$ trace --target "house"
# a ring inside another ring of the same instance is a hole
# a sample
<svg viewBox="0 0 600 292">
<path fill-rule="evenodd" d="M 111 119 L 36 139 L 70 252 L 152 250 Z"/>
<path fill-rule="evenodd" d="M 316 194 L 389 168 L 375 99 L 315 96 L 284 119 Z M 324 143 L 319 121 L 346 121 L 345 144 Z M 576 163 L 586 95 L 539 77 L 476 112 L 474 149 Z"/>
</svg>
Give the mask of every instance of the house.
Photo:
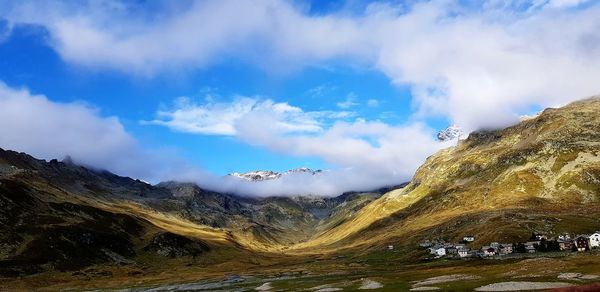
<svg viewBox="0 0 600 292">
<path fill-rule="evenodd" d="M 582 252 L 583 251 L 588 251 L 590 248 L 590 241 L 588 236 L 586 235 L 580 235 L 575 238 L 575 245 L 578 251 Z"/>
<path fill-rule="evenodd" d="M 468 249 L 459 249 L 458 252 L 458 256 L 461 258 L 465 258 L 470 257 L 474 254 Z"/>
<path fill-rule="evenodd" d="M 459 250 L 461 249 L 465 249 L 467 247 L 463 244 L 457 244 L 453 246 L 457 247 L 455 248 Z"/>
<path fill-rule="evenodd" d="M 485 246 L 483 247 L 482 248 L 483 256 L 486 257 L 490 257 L 496 255 L 497 251 L 496 249 L 490 246 Z"/>
<path fill-rule="evenodd" d="M 471 235 L 468 235 L 463 237 L 463 241 L 468 242 L 473 242 L 475 239 L 475 237 Z"/>
<path fill-rule="evenodd" d="M 530 241 L 523 244 L 525 245 L 525 249 L 527 253 L 535 253 L 536 251 L 536 247 L 539 246 L 540 241 Z"/>
<path fill-rule="evenodd" d="M 513 253 L 513 245 L 511 244 L 500 244 L 498 248 L 498 250 L 499 254 L 503 255 Z"/>
<path fill-rule="evenodd" d="M 564 233 L 560 235 L 559 234 L 558 239 L 560 241 L 570 241 L 571 239 L 570 235 L 568 233 Z"/>
<path fill-rule="evenodd" d="M 596 248 L 600 247 L 600 232 L 598 231 L 596 231 L 596 232 L 590 235 L 589 238 L 589 244 L 590 248 Z"/>
<path fill-rule="evenodd" d="M 535 239 L 539 241 L 543 240 L 547 240 L 548 239 L 547 235 L 537 234 L 535 235 Z"/>
<path fill-rule="evenodd" d="M 494 248 L 498 248 L 500 245 L 500 243 L 496 242 L 492 242 L 491 241 L 490 246 Z"/>
<path fill-rule="evenodd" d="M 447 246 L 449 247 L 445 247 L 446 251 L 446 254 L 449 255 L 456 255 L 458 253 L 458 249 L 454 246 Z"/>
<path fill-rule="evenodd" d="M 560 240 L 558 241 L 560 250 L 566 250 L 568 251 L 572 249 L 573 247 L 573 242 L 570 240 Z"/>
<path fill-rule="evenodd" d="M 435 255 L 437 258 L 442 257 L 446 255 L 446 249 L 443 247 L 433 247 L 429 249 L 431 254 Z"/>
<path fill-rule="evenodd" d="M 387 248 L 389 250 L 393 250 L 394 249 L 394 245 L 388 245 Z"/>
</svg>

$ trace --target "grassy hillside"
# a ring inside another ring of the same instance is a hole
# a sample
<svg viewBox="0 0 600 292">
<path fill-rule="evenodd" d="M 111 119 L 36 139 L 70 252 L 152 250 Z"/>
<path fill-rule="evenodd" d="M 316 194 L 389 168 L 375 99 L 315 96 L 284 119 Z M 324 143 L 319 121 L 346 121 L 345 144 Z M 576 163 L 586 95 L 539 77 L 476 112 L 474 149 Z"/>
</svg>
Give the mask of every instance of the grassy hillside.
<svg viewBox="0 0 600 292">
<path fill-rule="evenodd" d="M 420 239 L 442 237 L 455 241 L 468 234 L 474 234 L 479 242 L 524 240 L 533 232 L 555 233 L 562 232 L 590 232 L 600 228 L 600 188 L 600 98 L 592 98 L 571 104 L 559 109 L 547 109 L 538 116 L 502 130 L 475 132 L 455 147 L 441 151 L 431 157 L 420 167 L 411 183 L 406 187 L 388 193 L 359 211 L 355 216 L 341 224 L 291 248 L 305 253 L 317 248 L 322 251 L 348 248 L 382 246 L 390 242 L 414 246 Z"/>
</svg>

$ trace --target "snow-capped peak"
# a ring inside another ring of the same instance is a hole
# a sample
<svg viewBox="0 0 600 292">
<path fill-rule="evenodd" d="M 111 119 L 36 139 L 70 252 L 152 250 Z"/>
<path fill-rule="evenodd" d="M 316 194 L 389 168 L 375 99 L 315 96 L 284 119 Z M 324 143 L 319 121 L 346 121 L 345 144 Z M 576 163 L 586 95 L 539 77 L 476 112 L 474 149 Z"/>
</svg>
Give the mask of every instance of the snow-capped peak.
<svg viewBox="0 0 600 292">
<path fill-rule="evenodd" d="M 230 176 L 240 178 L 249 181 L 261 181 L 277 179 L 284 175 L 288 175 L 300 173 L 308 173 L 314 175 L 323 171 L 319 170 L 313 171 L 312 169 L 303 167 L 304 168 L 298 168 L 286 171 L 282 173 L 266 170 L 258 170 L 245 173 L 241 173 L 235 172 L 228 175 Z"/>
<path fill-rule="evenodd" d="M 282 175 L 276 172 L 265 170 L 255 170 L 257 171 L 253 171 L 245 173 L 241 173 L 235 172 L 228 175 L 230 176 L 237 177 L 245 180 L 252 181 L 259 181 L 275 179 L 279 178 Z"/>
<path fill-rule="evenodd" d="M 460 139 L 463 134 L 463 132 L 461 128 L 457 126 L 453 125 L 452 125 L 439 132 L 437 135 L 438 140 L 442 141 L 446 141 L 451 140 Z"/>
</svg>

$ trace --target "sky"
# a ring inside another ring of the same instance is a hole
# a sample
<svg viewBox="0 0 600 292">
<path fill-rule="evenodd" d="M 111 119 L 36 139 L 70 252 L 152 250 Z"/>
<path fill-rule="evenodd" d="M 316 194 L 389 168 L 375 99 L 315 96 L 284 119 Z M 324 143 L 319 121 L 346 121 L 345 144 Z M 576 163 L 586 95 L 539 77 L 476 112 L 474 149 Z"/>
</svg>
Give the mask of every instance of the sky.
<svg viewBox="0 0 600 292">
<path fill-rule="evenodd" d="M 70 156 L 79 164 L 157 183 L 166 180 L 192 181 L 207 189 L 256 196 L 307 194 L 336 195 L 346 191 L 368 190 L 408 181 L 428 156 L 457 142 L 439 142 L 435 134 L 449 125 L 457 125 L 467 132 L 499 128 L 518 123 L 519 117 L 600 93 L 600 2 L 588 0 L 436 1 L 287 1 L 283 0 L 155 1 L 96 0 L 92 1 L 0 1 L 0 146 L 46 159 Z M 229 173 L 264 169 L 282 171 L 300 167 L 327 170 L 319 175 L 292 175 L 276 181 L 250 183 L 225 176 Z"/>
</svg>

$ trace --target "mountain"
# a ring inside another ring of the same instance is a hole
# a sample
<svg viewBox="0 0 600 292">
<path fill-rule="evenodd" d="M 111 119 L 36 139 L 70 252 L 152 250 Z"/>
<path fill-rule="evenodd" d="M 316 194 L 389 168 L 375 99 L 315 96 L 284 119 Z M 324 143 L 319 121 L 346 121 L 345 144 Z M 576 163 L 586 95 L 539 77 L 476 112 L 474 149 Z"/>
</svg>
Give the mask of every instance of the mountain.
<svg viewBox="0 0 600 292">
<path fill-rule="evenodd" d="M 478 244 L 494 241 L 512 242 L 526 240 L 532 232 L 550 234 L 592 232 L 600 227 L 600 145 L 600 98 L 596 97 L 572 103 L 562 108 L 545 110 L 538 116 L 504 129 L 474 132 L 456 146 L 441 151 L 430 157 L 417 171 L 413 179 L 406 187 L 391 191 L 363 208 L 352 218 L 342 224 L 292 248 L 303 250 L 314 248 L 336 250 L 343 248 L 370 248 L 392 243 L 413 247 L 419 240 L 443 237 L 447 240 L 458 241 L 467 234 L 476 236 Z"/>
<path fill-rule="evenodd" d="M 180 218 L 175 218 L 148 207 L 147 202 L 167 200 L 173 198 L 168 189 L 152 186 L 143 182 L 102 171 L 95 171 L 67 162 L 37 160 L 26 154 L 0 149 L 0 247 L 0 276 L 13 276 L 53 270 L 63 271 L 76 270 L 103 263 L 130 264 L 140 257 L 158 257 L 183 255 L 195 257 L 206 253 L 214 248 L 230 250 L 234 253 L 246 253 L 225 231 L 195 224 Z"/>
<path fill-rule="evenodd" d="M 255 170 L 257 171 L 253 171 L 245 173 L 239 173 L 235 172 L 228 175 L 230 176 L 242 179 L 249 181 L 259 181 L 270 180 L 280 178 L 281 174 L 276 172 L 265 170 Z"/>
<path fill-rule="evenodd" d="M 437 137 L 439 141 L 445 141 L 459 139 L 464 134 L 463 131 L 460 127 L 453 125 L 451 125 L 437 134 Z"/>
<path fill-rule="evenodd" d="M 554 235 L 564 232 L 573 234 L 588 233 L 600 228 L 600 98 L 596 97 L 576 102 L 561 108 L 545 110 L 536 116 L 504 129 L 474 132 L 454 146 L 440 151 L 427 159 L 408 184 L 401 184 L 395 188 L 363 193 L 347 193 L 334 198 L 306 196 L 255 198 L 212 192 L 192 183 L 166 182 L 154 186 L 141 181 L 79 166 L 68 160 L 61 162 L 39 160 L 23 153 L 0 149 L 0 276 L 9 279 L 34 274 L 46 275 L 44 280 L 34 285 L 39 288 L 66 275 L 98 280 L 101 288 L 107 273 L 115 273 L 114 279 L 131 284 L 134 275 L 141 275 L 157 283 L 178 280 L 223 276 L 229 273 L 270 274 L 294 271 L 298 265 L 313 275 L 330 275 L 352 264 L 357 278 L 370 269 L 379 274 L 397 266 L 419 267 L 423 260 L 423 252 L 418 250 L 417 243 L 423 240 L 440 238 L 457 243 L 466 234 L 476 236 L 475 246 L 495 241 L 512 242 L 528 240 L 532 232 Z M 381 254 L 386 245 L 396 246 L 394 253 Z M 313 170 L 298 170 L 313 175 Z M 30 282 L 38 278 L 24 277 Z"/>
<path fill-rule="evenodd" d="M 280 178 L 284 176 L 296 174 L 309 174 L 314 175 L 318 174 L 322 172 L 322 170 L 314 170 L 307 168 L 298 168 L 290 170 L 281 173 L 275 172 L 268 170 L 257 170 L 245 173 L 239 173 L 235 172 L 228 175 L 230 176 L 242 179 L 249 181 L 259 181 L 272 180 Z"/>
<path fill-rule="evenodd" d="M 166 182 L 153 186 L 141 181 L 79 166 L 68 160 L 63 162 L 38 160 L 26 154 L 0 149 L 0 224 L 3 228 L 0 232 L 0 275 L 19 275 L 42 272 L 48 270 L 78 270 L 89 266 L 106 263 L 124 264 L 137 262 L 141 258 L 159 258 L 197 257 L 201 255 L 206 258 L 218 257 L 217 262 L 228 261 L 227 257 L 221 259 L 223 249 L 232 255 L 262 252 L 308 239 L 312 233 L 340 214 L 351 214 L 378 197 L 381 193 L 361 193 L 345 194 L 337 198 L 313 197 L 282 197 L 254 198 L 211 192 L 191 183 Z"/>
<path fill-rule="evenodd" d="M 234 232 L 236 236 L 260 245 L 268 249 L 274 246 L 286 245 L 308 239 L 313 233 L 317 229 L 338 212 L 355 212 L 357 208 L 377 198 L 383 194 L 383 190 L 359 193 L 348 193 L 337 197 L 301 196 L 255 198 L 212 192 L 190 183 L 167 182 L 156 185 L 171 192 L 173 199 L 166 199 L 147 201 L 146 204 L 154 209 L 173 214 L 191 221 L 197 223 L 217 228 L 225 228 Z"/>
</svg>

